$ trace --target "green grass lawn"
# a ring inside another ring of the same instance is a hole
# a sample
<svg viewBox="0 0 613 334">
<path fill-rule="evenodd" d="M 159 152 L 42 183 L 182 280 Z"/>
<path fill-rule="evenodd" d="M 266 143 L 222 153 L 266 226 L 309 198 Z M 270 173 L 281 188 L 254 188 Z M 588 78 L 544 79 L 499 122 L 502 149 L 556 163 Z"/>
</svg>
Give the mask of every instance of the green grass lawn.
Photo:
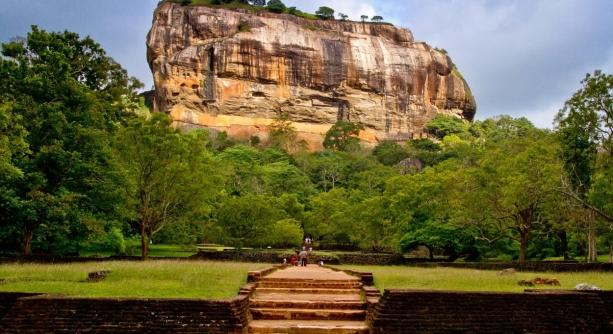
<svg viewBox="0 0 613 334">
<path fill-rule="evenodd" d="M 234 263 L 201 261 L 165 261 L 131 262 L 114 261 L 91 263 L 59 264 L 0 264 L 0 291 L 27 292 L 34 292 L 87 297 L 127 297 L 224 299 L 236 296 L 240 288 L 246 281 L 248 271 L 266 268 L 270 266 L 266 264 Z M 93 283 L 86 282 L 88 272 L 106 270 L 112 271 L 104 281 Z"/>
<path fill-rule="evenodd" d="M 582 283 L 593 284 L 605 290 L 613 290 L 613 273 L 595 272 L 561 273 L 552 272 L 542 273 L 519 272 L 511 276 L 498 276 L 496 271 L 447 268 L 426 268 L 399 266 L 361 266 L 345 265 L 340 268 L 373 273 L 376 287 L 383 291 L 383 289 L 422 289 L 445 290 L 482 291 L 493 291 L 522 292 L 525 288 L 516 284 L 520 280 L 530 280 L 537 277 L 550 278 L 557 278 L 562 285 L 559 289 L 574 289 L 577 284 Z M 539 288 L 548 289 L 553 288 L 548 286 L 540 286 Z"/>
</svg>

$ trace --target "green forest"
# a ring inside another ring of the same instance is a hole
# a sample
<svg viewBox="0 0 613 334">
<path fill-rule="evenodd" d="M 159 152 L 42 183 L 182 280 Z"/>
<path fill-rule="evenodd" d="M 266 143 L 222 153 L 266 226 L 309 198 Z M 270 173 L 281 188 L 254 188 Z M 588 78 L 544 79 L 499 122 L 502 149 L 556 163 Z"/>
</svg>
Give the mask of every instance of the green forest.
<svg viewBox="0 0 613 334">
<path fill-rule="evenodd" d="M 280 114 L 271 127 L 271 141 L 263 143 L 256 136 L 248 142 L 235 141 L 224 133 L 210 133 L 205 130 L 179 131 L 165 113 L 150 113 L 138 91 L 143 85 L 133 78 L 94 41 L 70 32 L 52 33 L 33 27 L 27 37 L 3 44 L 0 60 L 0 253 L 75 255 L 89 247 L 124 255 L 133 244 L 147 257 L 149 245 L 214 243 L 236 247 L 287 249 L 299 245 L 305 233 L 313 236 L 318 248 L 406 253 L 420 246 L 428 248 L 431 256 L 473 260 L 490 259 L 526 261 L 532 259 L 572 259 L 596 261 L 599 255 L 613 254 L 613 76 L 599 71 L 586 75 L 579 89 L 560 109 L 553 130 L 537 128 L 526 119 L 502 116 L 470 123 L 450 116 L 438 116 L 426 126 L 432 138 L 403 142 L 382 142 L 373 148 L 364 147 L 357 138 L 361 125 L 340 121 L 327 132 L 322 152 L 308 152 L 298 139 L 288 115 Z"/>
</svg>

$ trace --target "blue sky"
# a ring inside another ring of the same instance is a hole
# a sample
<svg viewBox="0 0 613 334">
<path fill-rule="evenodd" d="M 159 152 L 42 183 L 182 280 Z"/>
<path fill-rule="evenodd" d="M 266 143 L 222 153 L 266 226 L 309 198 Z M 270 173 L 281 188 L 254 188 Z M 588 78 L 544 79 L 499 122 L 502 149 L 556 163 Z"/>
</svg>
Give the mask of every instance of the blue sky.
<svg viewBox="0 0 613 334">
<path fill-rule="evenodd" d="M 383 16 L 387 21 L 412 30 L 416 39 L 447 50 L 469 83 L 478 102 L 477 117 L 481 119 L 500 114 L 508 114 L 516 117 L 525 116 L 539 126 L 550 127 L 555 114 L 569 96 L 580 87 L 579 83 L 586 73 L 598 69 L 613 73 L 613 0 L 336 0 L 285 0 L 286 4 L 313 12 L 320 6 L 327 5 L 356 19 L 362 14 Z M 5 41 L 13 37 L 26 35 L 30 25 L 35 24 L 47 30 L 69 30 L 93 37 L 134 76 L 145 82 L 147 89 L 153 85 L 145 54 L 145 40 L 157 0 L 4 0 L 0 10 L 0 40 Z"/>
</svg>

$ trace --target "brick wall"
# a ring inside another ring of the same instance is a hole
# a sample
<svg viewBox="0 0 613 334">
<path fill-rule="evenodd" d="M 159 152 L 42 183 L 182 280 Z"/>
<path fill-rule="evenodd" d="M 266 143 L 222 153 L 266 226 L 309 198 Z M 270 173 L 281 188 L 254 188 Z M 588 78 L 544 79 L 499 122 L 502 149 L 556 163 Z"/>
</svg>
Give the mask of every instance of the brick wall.
<svg viewBox="0 0 613 334">
<path fill-rule="evenodd" d="M 7 292 L 0 292 L 0 321 L 4 316 L 14 305 L 18 299 L 25 297 L 35 296 L 40 294 L 21 293 Z"/>
<path fill-rule="evenodd" d="M 610 333 L 613 329 L 609 323 L 610 315 L 600 295 L 593 293 L 560 292 L 538 293 L 486 293 L 395 290 L 386 290 L 378 305 L 373 308 L 368 317 L 368 322 L 374 333 L 553 333 Z"/>
<path fill-rule="evenodd" d="M 232 300 L 218 301 L 187 299 L 121 299 L 67 298 L 46 296 L 42 295 L 17 299 L 0 293 L 0 304 L 10 305 L 10 298 L 14 300 L 13 305 L 0 320 L 0 333 L 131 333 L 230 333 L 234 334 L 245 333 L 249 321 L 248 296 L 240 296 Z"/>
</svg>

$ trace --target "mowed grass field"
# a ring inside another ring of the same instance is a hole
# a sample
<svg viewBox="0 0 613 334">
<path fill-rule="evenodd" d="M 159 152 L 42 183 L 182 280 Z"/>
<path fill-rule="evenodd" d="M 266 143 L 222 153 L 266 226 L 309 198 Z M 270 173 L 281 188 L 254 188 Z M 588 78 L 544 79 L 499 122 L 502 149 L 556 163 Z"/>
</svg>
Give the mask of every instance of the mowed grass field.
<svg viewBox="0 0 613 334">
<path fill-rule="evenodd" d="M 240 263 L 201 261 L 157 260 L 144 262 L 114 261 L 86 263 L 60 264 L 0 264 L 0 291 L 48 293 L 68 296 L 93 297 L 181 298 L 226 299 L 236 296 L 240 288 L 246 281 L 248 271 L 268 268 L 271 264 Z M 542 286 L 538 288 L 574 289 L 577 283 L 586 283 L 593 284 L 605 290 L 613 290 L 613 273 L 593 272 L 567 273 L 541 273 L 519 272 L 511 276 L 498 276 L 496 271 L 447 268 L 426 268 L 399 266 L 363 266 L 347 265 L 340 268 L 374 273 L 376 287 L 382 291 L 386 289 L 408 289 L 521 292 L 526 288 L 516 284 L 520 280 L 529 280 L 537 277 L 556 278 L 562 283 L 561 287 Z M 93 283 L 87 282 L 87 273 L 101 270 L 112 270 L 104 281 Z"/>
<path fill-rule="evenodd" d="M 271 267 L 266 264 L 236 263 L 200 261 L 179 261 L 162 260 L 142 262 L 114 261 L 90 263 L 56 264 L 0 264 L 0 291 L 49 293 L 70 296 L 93 297 L 129 297 L 226 299 L 236 296 L 241 286 L 246 283 L 248 271 Z M 87 282 L 87 273 L 102 270 L 112 270 L 105 280 L 94 283 Z"/>
<path fill-rule="evenodd" d="M 509 276 L 498 276 L 496 271 L 448 268 L 426 268 L 399 266 L 363 266 L 345 265 L 340 268 L 373 273 L 376 287 L 382 291 L 386 289 L 414 289 L 437 290 L 486 291 L 511 292 L 521 292 L 527 288 L 517 285 L 518 280 L 531 280 L 537 277 L 546 278 L 556 278 L 561 282 L 561 287 L 539 286 L 534 288 L 551 289 L 575 289 L 576 284 L 585 283 L 595 285 L 605 290 L 613 290 L 613 272 L 577 272 L 569 273 L 547 272 L 543 273 L 519 272 Z"/>
</svg>

